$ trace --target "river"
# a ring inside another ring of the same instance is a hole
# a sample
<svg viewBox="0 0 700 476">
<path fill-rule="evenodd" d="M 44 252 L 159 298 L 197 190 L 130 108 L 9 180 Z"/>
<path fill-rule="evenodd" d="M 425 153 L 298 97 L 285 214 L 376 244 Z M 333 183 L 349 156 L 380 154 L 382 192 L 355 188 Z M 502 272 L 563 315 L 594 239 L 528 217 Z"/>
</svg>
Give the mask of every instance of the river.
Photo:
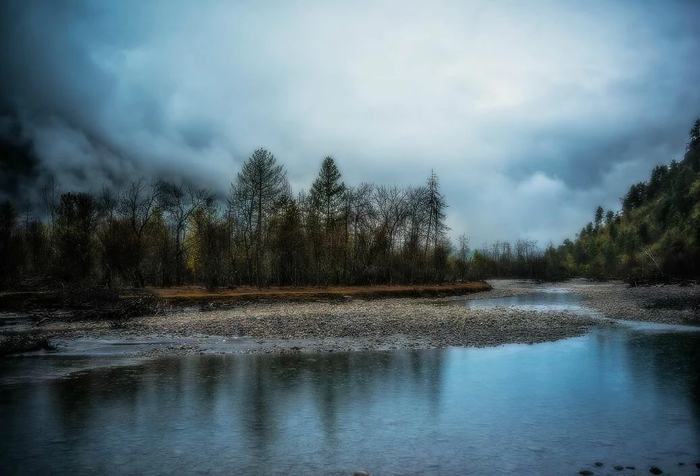
<svg viewBox="0 0 700 476">
<path fill-rule="evenodd" d="M 105 367 L 105 357 L 18 356 L 0 360 L 0 460 L 5 474 L 141 474 L 352 475 L 356 470 L 378 475 L 444 474 L 563 475 L 589 470 L 597 474 L 648 474 L 649 466 L 661 467 L 666 474 L 697 474 L 700 457 L 700 334 L 692 328 L 633 323 L 617 326 L 599 326 L 586 335 L 549 343 L 480 348 L 286 355 L 191 355 L 130 362 L 122 357 L 119 366 Z M 572 294 L 547 292 L 469 305 L 580 307 L 581 303 Z M 95 368 L 52 377 L 52 369 L 76 366 L 73 359 L 95 359 Z M 34 370 L 37 378 L 16 379 Z"/>
</svg>

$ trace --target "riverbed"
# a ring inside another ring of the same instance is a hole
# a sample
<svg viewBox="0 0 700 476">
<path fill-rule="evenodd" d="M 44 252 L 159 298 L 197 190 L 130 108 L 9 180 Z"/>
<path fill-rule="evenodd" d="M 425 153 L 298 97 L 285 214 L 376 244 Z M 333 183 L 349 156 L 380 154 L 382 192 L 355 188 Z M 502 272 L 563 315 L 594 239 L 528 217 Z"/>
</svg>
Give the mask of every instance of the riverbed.
<svg viewBox="0 0 700 476">
<path fill-rule="evenodd" d="M 214 340 L 202 350 L 151 354 L 144 350 L 116 352 L 112 350 L 151 342 L 97 342 L 89 336 L 71 352 L 39 352 L 0 359 L 0 459 L 8 474 L 311 474 L 350 475 L 359 470 L 375 475 L 435 474 L 579 474 L 580 470 L 600 474 L 648 474 L 652 466 L 675 475 L 696 475 L 700 461 L 700 334 L 695 326 L 608 319 L 588 295 L 555 286 L 531 286 L 527 289 L 496 293 L 470 300 L 447 299 L 431 306 L 457 312 L 589 318 L 586 328 L 574 336 L 552 341 L 478 347 L 406 348 L 325 352 L 275 347 L 289 342 L 281 338 L 269 354 L 255 351 L 261 338 L 246 340 L 253 353 L 238 352 L 240 342 L 229 345 L 224 336 L 169 336 L 169 346 L 188 345 L 176 339 Z"/>
</svg>

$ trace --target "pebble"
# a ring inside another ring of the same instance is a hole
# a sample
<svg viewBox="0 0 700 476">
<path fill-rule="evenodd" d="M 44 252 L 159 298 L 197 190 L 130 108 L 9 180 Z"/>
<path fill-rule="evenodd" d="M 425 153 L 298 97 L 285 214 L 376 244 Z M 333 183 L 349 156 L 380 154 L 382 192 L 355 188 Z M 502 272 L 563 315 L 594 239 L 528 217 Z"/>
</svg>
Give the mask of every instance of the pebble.
<svg viewBox="0 0 700 476">
<path fill-rule="evenodd" d="M 117 339 L 132 336 L 159 335 L 165 337 L 222 336 L 227 339 L 238 336 L 251 337 L 262 343 L 267 339 L 309 339 L 295 346 L 302 352 L 317 348 L 322 338 L 324 349 L 338 351 L 421 348 L 442 348 L 452 346 L 484 347 L 512 343 L 535 343 L 556 340 L 583 334 L 593 325 L 605 325 L 607 321 L 601 321 L 589 312 L 523 310 L 505 306 L 476 309 L 460 305 L 463 301 L 495 298 L 529 293 L 535 284 L 503 280 L 490 282 L 495 287 L 492 291 L 446 298 L 410 298 L 363 300 L 356 299 L 342 302 L 282 302 L 248 303 L 230 308 L 210 311 L 182 311 L 130 319 L 124 329 L 99 328 L 86 332 L 80 323 L 64 323 L 62 328 L 52 328 L 69 339 L 82 335 L 87 337 Z M 675 286 L 629 289 L 621 282 L 591 283 L 575 280 L 567 283 L 558 283 L 556 287 L 569 289 L 578 294 L 591 297 L 586 304 L 611 317 L 651 316 L 664 322 L 673 314 L 656 311 L 650 314 L 642 307 L 648 296 L 698 292 L 697 286 L 682 288 Z M 190 348 L 174 346 L 162 352 L 179 353 L 198 352 L 196 345 Z M 282 348 L 271 349 L 263 344 L 258 352 L 283 352 Z M 675 320 L 682 320 L 683 312 L 675 311 Z"/>
</svg>

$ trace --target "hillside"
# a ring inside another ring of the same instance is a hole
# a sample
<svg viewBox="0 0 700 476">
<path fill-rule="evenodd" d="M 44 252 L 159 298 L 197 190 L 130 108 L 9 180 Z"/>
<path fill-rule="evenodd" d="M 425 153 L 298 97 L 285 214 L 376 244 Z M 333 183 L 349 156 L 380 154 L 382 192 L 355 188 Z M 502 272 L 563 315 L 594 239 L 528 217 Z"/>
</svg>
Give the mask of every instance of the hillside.
<svg viewBox="0 0 700 476">
<path fill-rule="evenodd" d="M 593 221 L 584 226 L 574 241 L 566 240 L 556 251 L 548 256 L 552 273 L 560 276 L 579 275 L 594 277 L 621 277 L 631 281 L 683 279 L 700 277 L 700 118 L 693 125 L 683 159 L 655 167 L 647 181 L 632 185 L 622 200 L 621 211 L 604 211 L 602 207 L 598 207 Z"/>
</svg>

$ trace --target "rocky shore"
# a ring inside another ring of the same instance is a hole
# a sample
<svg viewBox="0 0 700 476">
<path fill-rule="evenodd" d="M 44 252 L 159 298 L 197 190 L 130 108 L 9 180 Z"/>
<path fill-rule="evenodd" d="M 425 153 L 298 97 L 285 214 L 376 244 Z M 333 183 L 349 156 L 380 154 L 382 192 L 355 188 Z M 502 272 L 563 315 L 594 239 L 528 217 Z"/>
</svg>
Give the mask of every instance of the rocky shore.
<svg viewBox="0 0 700 476">
<path fill-rule="evenodd" d="M 700 325 L 700 285 L 659 285 L 631 287 L 621 281 L 599 282 L 589 282 L 585 280 L 574 280 L 558 285 L 563 288 L 584 297 L 584 306 L 598 311 L 607 318 L 679 325 Z"/>
<path fill-rule="evenodd" d="M 491 282 L 494 287 L 492 291 L 446 298 L 413 298 L 310 302 L 282 302 L 242 303 L 229 309 L 211 310 L 187 310 L 120 321 L 43 322 L 25 330 L 28 338 L 51 343 L 48 347 L 62 353 L 95 354 L 117 354 L 141 356 L 198 353 L 260 353 L 317 352 L 435 348 L 451 346 L 490 346 L 511 343 L 537 343 L 584 334 L 592 325 L 611 325 L 615 322 L 601 318 L 640 320 L 676 324 L 697 324 L 698 312 L 691 306 L 699 286 L 683 287 L 676 286 L 629 288 L 622 282 L 592 283 L 580 280 L 557 284 L 539 285 L 527 281 L 500 280 Z M 583 307 L 564 310 L 536 309 L 509 306 L 467 307 L 464 302 L 521 295 L 548 289 L 570 291 L 582 297 Z M 674 305 L 671 309 L 659 307 L 660 302 Z"/>
</svg>

